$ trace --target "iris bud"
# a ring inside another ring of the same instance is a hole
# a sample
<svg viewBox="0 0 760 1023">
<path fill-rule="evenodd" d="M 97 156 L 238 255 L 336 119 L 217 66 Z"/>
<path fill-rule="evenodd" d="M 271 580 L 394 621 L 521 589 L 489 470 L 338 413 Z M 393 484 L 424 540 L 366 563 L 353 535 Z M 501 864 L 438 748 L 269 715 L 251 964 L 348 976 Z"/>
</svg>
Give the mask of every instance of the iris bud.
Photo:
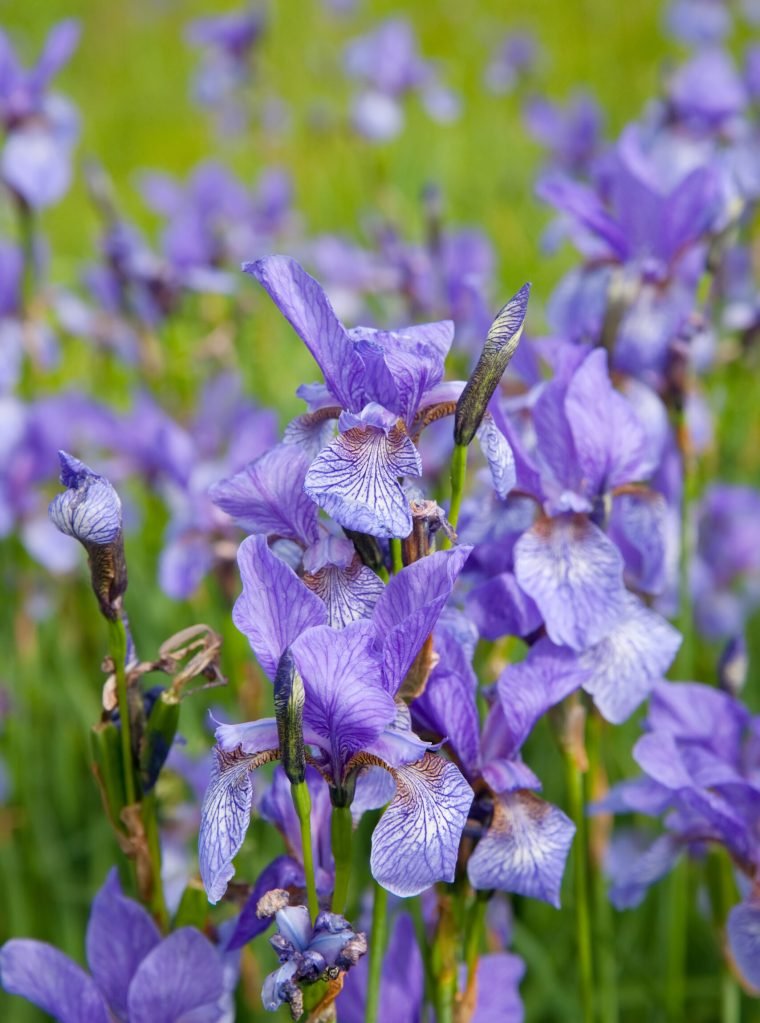
<svg viewBox="0 0 760 1023">
<path fill-rule="evenodd" d="M 480 357 L 457 403 L 455 414 L 454 441 L 458 446 L 469 446 L 482 421 L 489 403 L 508 364 L 516 350 L 523 330 L 530 291 L 530 284 L 526 283 L 504 306 L 497 315 L 489 329 Z"/>
</svg>

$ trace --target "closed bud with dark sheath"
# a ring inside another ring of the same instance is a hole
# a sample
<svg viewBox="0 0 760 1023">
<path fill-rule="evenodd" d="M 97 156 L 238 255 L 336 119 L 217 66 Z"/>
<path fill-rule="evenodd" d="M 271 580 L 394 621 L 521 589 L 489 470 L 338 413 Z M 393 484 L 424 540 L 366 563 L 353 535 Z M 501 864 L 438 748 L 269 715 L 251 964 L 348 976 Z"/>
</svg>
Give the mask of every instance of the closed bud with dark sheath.
<svg viewBox="0 0 760 1023">
<path fill-rule="evenodd" d="M 305 780 L 305 751 L 303 737 L 303 714 L 305 699 L 304 685 L 289 650 L 286 650 L 280 659 L 274 681 L 274 703 L 282 765 L 288 778 L 292 785 L 298 785 Z"/>
<path fill-rule="evenodd" d="M 508 364 L 516 350 L 523 330 L 531 286 L 527 282 L 504 306 L 493 321 L 477 364 L 458 400 L 455 415 L 454 441 L 457 445 L 466 447 L 471 443 L 485 414 L 489 403 Z"/>
</svg>

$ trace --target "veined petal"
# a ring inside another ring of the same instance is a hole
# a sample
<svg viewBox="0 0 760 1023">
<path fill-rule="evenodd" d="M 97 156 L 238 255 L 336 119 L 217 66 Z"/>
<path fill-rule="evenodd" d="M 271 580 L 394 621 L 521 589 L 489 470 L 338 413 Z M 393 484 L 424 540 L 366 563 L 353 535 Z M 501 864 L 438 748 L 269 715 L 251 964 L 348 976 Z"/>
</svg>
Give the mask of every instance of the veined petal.
<svg viewBox="0 0 760 1023">
<path fill-rule="evenodd" d="M 330 537 L 320 541 L 306 552 L 304 559 L 304 584 L 323 601 L 326 606 L 329 626 L 340 628 L 352 621 L 370 617 L 377 601 L 384 588 L 384 584 L 374 572 L 362 563 L 352 544 L 334 537 Z M 320 556 L 319 549 L 328 546 L 333 553 Z M 341 557 L 341 552 L 347 552 L 347 557 Z"/>
<path fill-rule="evenodd" d="M 534 602 L 519 586 L 512 572 L 502 572 L 474 588 L 467 594 L 465 605 L 467 613 L 477 627 L 480 634 L 484 639 L 495 640 L 507 635 L 526 636 L 538 629 L 542 623 L 542 617 Z"/>
<path fill-rule="evenodd" d="M 437 552 L 406 567 L 391 579 L 378 600 L 371 618 L 382 653 L 384 684 L 390 693 L 396 694 L 421 647 L 432 631 L 450 596 L 456 581 L 473 547 L 463 545 L 444 552 Z"/>
<path fill-rule="evenodd" d="M 549 637 L 557 644 L 581 650 L 600 641 L 618 624 L 625 614 L 625 592 L 622 576 L 623 563 L 619 551 L 599 528 L 582 515 L 564 515 L 556 518 L 540 520 L 524 533 L 515 546 L 515 575 L 520 586 L 532 597 L 543 616 Z"/>
<path fill-rule="evenodd" d="M 293 570 L 270 551 L 264 536 L 253 536 L 243 541 L 238 552 L 238 562 L 244 589 L 234 605 L 232 616 L 234 624 L 248 639 L 252 649 L 270 679 L 274 677 L 280 658 L 287 647 L 306 629 L 327 622 L 327 610 L 324 604 L 296 575 Z"/>
<path fill-rule="evenodd" d="M 295 260 L 281 255 L 273 255 L 257 261 L 243 264 L 243 270 L 256 278 L 262 285 L 309 350 L 323 373 L 327 386 L 344 408 L 353 409 L 360 405 L 363 392 L 364 363 L 355 345 L 338 319 L 323 289 Z"/>
<path fill-rule="evenodd" d="M 60 1023 L 110 1023 L 111 1017 L 104 999 L 93 981 L 82 968 L 57 949 L 45 943 L 27 939 L 14 939 L 5 943 L 0 950 L 0 983 L 6 992 L 21 996 L 47 1013 Z"/>
<path fill-rule="evenodd" d="M 573 651 L 555 646 L 548 640 L 542 638 L 530 651 L 525 660 L 507 666 L 499 678 L 497 684 L 497 691 L 506 727 L 501 739 L 503 746 L 499 749 L 490 749 L 489 753 L 509 758 L 518 753 L 537 721 L 550 708 L 580 687 L 586 676 L 577 656 Z"/>
<path fill-rule="evenodd" d="M 253 798 L 251 771 L 274 757 L 267 752 L 251 756 L 239 751 L 225 751 L 217 747 L 215 751 L 216 757 L 207 791 L 202 805 L 199 838 L 199 865 L 202 880 L 210 902 L 215 903 L 221 899 L 234 872 L 232 861 L 241 848 L 250 822 Z"/>
<path fill-rule="evenodd" d="M 747 901 L 735 906 L 729 914 L 726 927 L 731 955 L 746 981 L 755 988 L 760 989 L 760 905 L 755 901 Z"/>
<path fill-rule="evenodd" d="M 667 503 L 661 494 L 642 487 L 640 491 L 614 495 L 608 528 L 610 537 L 623 554 L 626 578 L 635 589 L 654 594 L 660 593 L 665 585 L 667 562 Z"/>
<path fill-rule="evenodd" d="M 574 824 L 562 811 L 531 793 L 519 791 L 499 796 L 495 803 L 493 820 L 488 830 L 477 846 L 468 863 L 468 878 L 475 889 L 496 888 L 545 901 L 558 908 L 560 904 L 560 890 L 566 859 L 576 829 Z"/>
<path fill-rule="evenodd" d="M 50 504 L 49 515 L 55 526 L 63 533 L 74 537 L 84 544 L 106 545 L 112 543 L 119 536 L 122 526 L 121 500 L 109 480 L 93 471 L 81 461 L 60 450 L 61 481 L 68 489 L 57 495 Z"/>
<path fill-rule="evenodd" d="M 224 993 L 224 979 L 222 962 L 217 950 L 199 931 L 190 927 L 183 927 L 175 931 L 162 941 L 143 961 L 134 977 L 129 990 L 129 1023 L 178 1023 L 178 1021 L 202 1019 L 204 1023 L 219 1023 L 224 1011 L 217 1007 Z M 206 1009 L 206 1013 L 200 1017 L 200 1011 Z"/>
<path fill-rule="evenodd" d="M 208 492 L 212 501 L 235 520 L 238 525 L 252 533 L 258 533 L 292 539 L 306 546 L 318 539 L 317 508 L 304 491 L 304 484 L 311 457 L 294 444 L 282 443 L 253 461 L 238 473 L 213 485 Z"/>
<path fill-rule="evenodd" d="M 397 788 L 395 796 L 382 816 L 373 833 L 370 865 L 373 878 L 390 892 L 400 897 L 410 897 L 418 894 L 437 881 L 453 881 L 459 844 L 473 797 L 472 789 L 454 764 L 429 752 L 420 762 L 393 770 Z"/>
<path fill-rule="evenodd" d="M 291 652 L 306 689 L 304 723 L 320 738 L 319 747 L 329 752 L 336 783 L 342 779 L 343 769 L 353 753 L 368 747 L 395 718 L 396 708 L 393 700 L 381 684 L 381 669 L 374 646 L 372 629 L 368 622 L 354 622 L 340 631 L 324 625 L 310 630 L 293 643 Z"/>
<path fill-rule="evenodd" d="M 378 423 L 378 417 L 370 412 L 361 426 L 357 417 L 351 417 L 350 424 L 315 459 L 306 476 L 305 489 L 307 494 L 340 524 L 350 529 L 380 537 L 406 537 L 411 530 L 412 522 L 408 501 L 397 478 L 406 476 L 419 477 L 422 472 L 420 456 L 408 435 L 402 421 Z M 342 425 L 347 425 L 349 420 L 342 418 Z M 373 408 L 369 405 L 362 415 Z"/>
<path fill-rule="evenodd" d="M 661 680 L 673 661 L 681 643 L 681 635 L 672 625 L 632 595 L 626 594 L 627 613 L 621 622 L 598 644 L 578 655 L 578 663 L 587 676 L 583 684 L 584 690 L 592 696 L 595 704 L 605 719 L 614 724 L 619 724 L 626 720 L 651 692 L 656 682 Z"/>
<path fill-rule="evenodd" d="M 110 1006 L 121 1016 L 126 1017 L 129 985 L 142 960 L 161 940 L 161 935 L 154 921 L 141 905 L 123 894 L 117 872 L 114 868 L 93 902 L 86 935 L 86 953 L 92 975 L 100 991 L 105 995 Z"/>
<path fill-rule="evenodd" d="M 491 415 L 487 412 L 476 432 L 476 436 L 479 442 L 490 469 L 493 486 L 496 493 L 502 499 L 506 497 L 516 484 L 516 471 L 515 458 L 509 442 L 497 425 Z"/>
</svg>

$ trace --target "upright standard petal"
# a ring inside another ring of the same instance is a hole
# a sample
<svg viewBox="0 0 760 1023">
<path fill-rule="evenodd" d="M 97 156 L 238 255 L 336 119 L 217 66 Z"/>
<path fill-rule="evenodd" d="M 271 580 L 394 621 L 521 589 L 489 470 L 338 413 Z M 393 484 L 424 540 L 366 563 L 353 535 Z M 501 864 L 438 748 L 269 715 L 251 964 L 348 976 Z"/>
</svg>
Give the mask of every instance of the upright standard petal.
<svg viewBox="0 0 760 1023">
<path fill-rule="evenodd" d="M 593 697 L 595 704 L 605 719 L 616 725 L 625 721 L 650 693 L 657 682 L 661 680 L 673 661 L 681 643 L 681 635 L 672 625 L 631 594 L 625 594 L 626 615 L 601 642 L 578 656 L 578 664 L 586 675 L 582 688 Z"/>
<path fill-rule="evenodd" d="M 202 1019 L 203 1023 L 221 1023 L 224 1011 L 219 1004 L 224 993 L 224 976 L 221 958 L 212 944 L 196 928 L 184 927 L 173 932 L 144 959 L 133 980 L 129 992 L 129 1023 L 178 1023 L 185 1020 Z"/>
<path fill-rule="evenodd" d="M 396 717 L 396 709 L 393 699 L 382 686 L 380 665 L 375 652 L 371 626 L 365 622 L 355 622 L 338 631 L 326 625 L 311 629 L 293 643 L 291 650 L 296 665 L 303 679 L 306 695 L 304 722 L 320 739 L 320 747 L 329 753 L 334 783 L 341 783 L 344 768 L 353 754 L 369 746 Z"/>
<path fill-rule="evenodd" d="M 532 647 L 526 659 L 507 666 L 497 681 L 497 692 L 503 713 L 506 726 L 502 739 L 503 746 L 498 752 L 500 757 L 511 758 L 517 754 L 538 720 L 543 714 L 581 686 L 586 676 L 575 653 L 565 648 L 556 647 L 546 639 L 542 639 Z"/>
<path fill-rule="evenodd" d="M 373 832 L 370 865 L 373 878 L 390 892 L 400 897 L 409 897 L 419 894 L 437 881 L 453 882 L 459 843 L 473 798 L 472 789 L 454 764 L 428 752 L 418 763 L 395 769 L 396 794 Z"/>
<path fill-rule="evenodd" d="M 209 495 L 214 503 L 233 518 L 239 526 L 251 532 L 291 539 L 306 546 L 318 540 L 317 509 L 304 491 L 303 486 L 311 458 L 296 445 L 282 443 L 258 458 L 232 477 L 219 481 L 210 488 Z"/>
<path fill-rule="evenodd" d="M 437 552 L 406 567 L 391 579 L 378 600 L 371 618 L 382 654 L 384 683 L 388 691 L 395 695 L 427 637 L 431 634 L 452 592 L 455 583 L 473 548 L 463 545 L 444 552 Z"/>
<path fill-rule="evenodd" d="M 24 997 L 60 1023 L 110 1023 L 111 1017 L 104 999 L 91 978 L 79 966 L 58 950 L 45 943 L 27 939 L 14 939 L 5 943 L 0 951 L 0 984 L 6 992 Z"/>
<path fill-rule="evenodd" d="M 493 820 L 488 830 L 477 846 L 468 863 L 468 876 L 474 888 L 486 890 L 496 888 L 545 901 L 558 908 L 560 904 L 560 891 L 567 855 L 576 829 L 574 824 L 562 811 L 529 792 L 519 791 L 501 796 L 495 802 Z"/>
<path fill-rule="evenodd" d="M 269 550 L 266 539 L 261 535 L 245 539 L 238 550 L 238 562 L 244 589 L 234 605 L 232 616 L 234 624 L 248 638 L 250 645 L 268 676 L 273 680 L 281 655 L 301 633 L 310 627 L 324 624 L 329 619 L 325 605 L 296 575 L 293 570 Z"/>
<path fill-rule="evenodd" d="M 612 387 L 607 368 L 607 352 L 603 349 L 595 349 L 587 357 L 572 377 L 565 396 L 565 409 L 586 490 L 589 495 L 603 494 L 624 483 L 642 480 L 648 477 L 656 466 L 656 457 L 653 459 L 648 436 L 634 409 L 627 399 Z"/>
<path fill-rule="evenodd" d="M 625 617 L 626 595 L 622 580 L 623 565 L 620 553 L 602 531 L 582 515 L 565 515 L 550 519 L 541 519 L 525 532 L 515 546 L 515 575 L 520 586 L 532 597 L 544 618 L 548 635 L 555 643 L 582 650 L 602 640 Z"/>
<path fill-rule="evenodd" d="M 419 477 L 422 472 L 420 456 L 408 435 L 403 422 L 378 406 L 369 405 L 357 416 L 340 415 L 341 432 L 315 459 L 306 475 L 305 492 L 341 525 L 353 530 L 381 537 L 406 537 L 413 527 L 408 501 L 399 482 L 399 477 Z"/>
<path fill-rule="evenodd" d="M 199 864 L 201 877 L 210 902 L 215 903 L 221 899 L 234 872 L 232 861 L 242 846 L 250 821 L 253 798 L 251 774 L 254 769 L 275 757 L 266 751 L 256 755 L 247 755 L 239 751 L 225 751 L 217 748 L 209 786 L 203 801 L 199 834 Z"/>
<path fill-rule="evenodd" d="M 109 1004 L 120 1017 L 126 1017 L 129 985 L 141 962 L 161 940 L 161 935 L 153 919 L 141 905 L 123 894 L 117 872 L 114 868 L 93 901 L 86 937 L 86 953 L 92 975 L 99 989 L 106 997 Z"/>
<path fill-rule="evenodd" d="M 326 384 L 343 408 L 358 411 L 362 404 L 364 365 L 355 345 L 338 319 L 321 286 L 293 259 L 280 255 L 275 255 L 243 265 L 243 270 L 259 281 L 304 343 L 323 372 Z"/>
</svg>

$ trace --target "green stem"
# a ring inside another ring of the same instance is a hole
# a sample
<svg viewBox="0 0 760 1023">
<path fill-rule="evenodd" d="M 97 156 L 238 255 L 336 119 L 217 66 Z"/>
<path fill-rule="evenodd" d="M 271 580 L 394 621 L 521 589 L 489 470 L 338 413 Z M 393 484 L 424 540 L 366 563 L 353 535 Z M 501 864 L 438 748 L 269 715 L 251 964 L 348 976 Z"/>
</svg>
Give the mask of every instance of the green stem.
<svg viewBox="0 0 760 1023">
<path fill-rule="evenodd" d="M 669 909 L 667 933 L 666 986 L 665 1000 L 668 1020 L 672 1023 L 677 1023 L 684 1018 L 685 992 L 685 969 L 687 941 L 688 893 L 687 861 L 683 860 L 676 865 L 671 874 L 669 885 Z"/>
<path fill-rule="evenodd" d="M 127 643 L 125 627 L 121 618 L 109 622 L 109 641 L 110 653 L 114 666 L 116 680 L 120 722 L 122 761 L 126 799 L 128 805 L 134 804 L 137 799 L 134 766 L 131 747 L 131 739 L 130 718 L 125 670 Z"/>
<path fill-rule="evenodd" d="M 728 965 L 724 960 L 721 990 L 721 1023 L 740 1023 L 741 1017 L 741 993 L 737 980 Z M 736 884 L 731 861 L 728 855 L 722 853 L 720 859 L 720 934 L 724 936 L 726 923 L 729 914 L 737 899 Z"/>
<path fill-rule="evenodd" d="M 375 882 L 371 936 L 369 950 L 369 958 L 367 991 L 365 1013 L 365 1023 L 377 1023 L 382 965 L 387 940 L 388 924 L 387 914 L 388 900 L 388 891 Z"/>
<path fill-rule="evenodd" d="M 300 783 L 291 785 L 291 794 L 300 825 L 303 861 L 307 892 L 307 901 L 312 923 L 316 920 L 319 910 L 319 906 L 316 888 L 311 830 L 311 801 L 308 786 L 304 781 Z"/>
<path fill-rule="evenodd" d="M 585 810 L 584 777 L 573 754 L 569 752 L 565 757 L 567 768 L 567 780 L 571 812 L 576 828 L 573 856 L 574 863 L 576 935 L 578 947 L 578 961 L 583 1023 L 594 1023 L 594 989 L 588 868 L 589 851 Z"/>
<path fill-rule="evenodd" d="M 346 905 L 351 871 L 353 825 L 350 807 L 339 807 L 333 806 L 331 821 L 331 836 L 332 850 L 335 863 L 335 883 L 332 906 L 333 912 L 344 914 Z"/>
<path fill-rule="evenodd" d="M 467 985 L 469 989 L 474 982 L 484 933 L 488 903 L 492 893 L 488 891 L 476 891 L 475 898 L 470 910 L 466 931 L 464 955 L 467 968 Z"/>
<path fill-rule="evenodd" d="M 152 883 L 149 896 L 147 900 L 149 908 L 162 930 L 168 930 L 169 916 L 164 894 L 161 867 L 161 850 L 156 797 L 154 790 L 143 797 L 141 803 L 141 816 L 145 832 L 151 866 L 151 877 Z"/>
<path fill-rule="evenodd" d="M 452 528 L 456 531 L 462 502 L 466 474 L 467 456 L 467 446 L 455 444 L 450 465 L 451 499 L 448 520 Z M 440 548 L 445 549 L 451 546 L 451 541 L 444 536 Z"/>
<path fill-rule="evenodd" d="M 598 976 L 597 986 L 599 1014 L 604 1023 L 617 1023 L 619 1016 L 619 1007 L 617 985 L 617 964 L 615 944 L 615 932 L 612 908 L 608 897 L 606 881 L 598 859 L 593 853 L 595 846 L 592 833 L 590 840 L 592 854 L 590 860 L 592 875 L 592 895 L 594 911 L 594 948 L 597 952 Z M 602 745 L 603 722 L 599 713 L 592 713 L 589 721 L 588 736 L 586 745 L 591 783 L 590 795 L 593 801 L 599 798 L 606 789 L 606 779 L 602 790 L 596 788 L 595 783 L 603 766 Z"/>
<path fill-rule="evenodd" d="M 403 561 L 401 540 L 397 538 L 390 538 L 390 548 L 392 567 L 393 574 L 397 574 L 403 569 Z"/>
</svg>

